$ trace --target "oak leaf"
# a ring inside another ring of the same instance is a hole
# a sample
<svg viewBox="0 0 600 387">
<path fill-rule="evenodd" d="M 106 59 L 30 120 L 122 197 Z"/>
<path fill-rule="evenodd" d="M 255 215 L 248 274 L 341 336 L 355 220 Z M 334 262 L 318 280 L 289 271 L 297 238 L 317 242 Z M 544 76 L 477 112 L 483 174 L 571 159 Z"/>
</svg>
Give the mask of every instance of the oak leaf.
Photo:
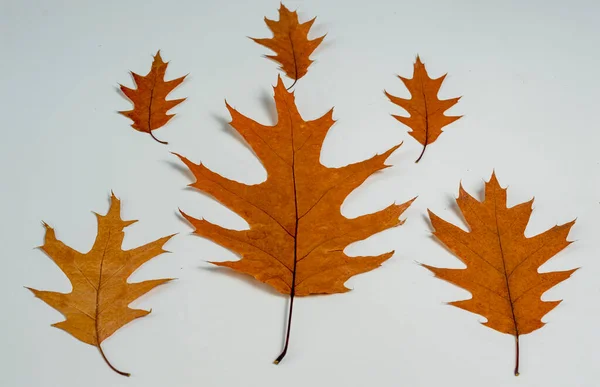
<svg viewBox="0 0 600 387">
<path fill-rule="evenodd" d="M 156 287 L 172 279 L 159 279 L 133 283 L 127 283 L 127 278 L 144 263 L 165 252 L 162 247 L 172 236 L 167 236 L 131 250 L 124 251 L 120 248 L 124 237 L 123 229 L 137 220 L 122 220 L 120 216 L 120 201 L 112 194 L 109 212 L 104 216 L 96 214 L 98 222 L 98 233 L 92 249 L 84 254 L 74 250 L 56 238 L 54 229 L 44 223 L 46 230 L 44 244 L 40 247 L 56 264 L 68 278 L 72 286 L 71 293 L 61 293 L 28 288 L 39 298 L 63 314 L 66 320 L 52 325 L 69 333 L 80 341 L 97 347 L 103 358 L 113 371 L 125 376 L 131 375 L 115 368 L 106 357 L 101 346 L 102 342 L 123 326 L 135 319 L 148 315 L 150 311 L 128 308 L 129 304 Z"/>
<path fill-rule="evenodd" d="M 132 72 L 130 73 L 134 79 L 137 89 L 133 89 L 120 85 L 121 91 L 130 99 L 134 106 L 132 110 L 118 112 L 134 121 L 132 127 L 136 130 L 150 134 L 155 141 L 166 145 L 167 143 L 156 138 L 152 132 L 153 130 L 158 129 L 165 125 L 176 114 L 167 114 L 169 110 L 183 102 L 186 98 L 170 100 L 166 100 L 167 95 L 185 80 L 187 75 L 166 82 L 164 78 L 168 64 L 162 61 L 159 50 L 154 58 L 150 72 L 145 77 Z"/>
<path fill-rule="evenodd" d="M 375 269 L 392 256 L 393 251 L 376 256 L 350 257 L 344 253 L 345 246 L 402 223 L 398 218 L 413 200 L 400 205 L 394 204 L 378 212 L 349 219 L 341 215 L 340 208 L 346 197 L 375 172 L 389 167 L 383 163 L 399 145 L 369 159 L 338 168 L 325 167 L 320 162 L 321 148 L 327 132 L 334 122 L 331 110 L 320 118 L 310 121 L 303 120 L 295 104 L 294 94 L 287 92 L 280 77 L 273 92 L 279 121 L 273 126 L 266 126 L 249 119 L 227 104 L 232 120 L 230 124 L 248 143 L 262 162 L 268 174 L 266 181 L 255 185 L 248 185 L 227 179 L 212 171 L 203 165 L 196 165 L 184 157 L 179 156 L 197 179 L 190 186 L 209 194 L 244 218 L 249 223 L 249 229 L 238 231 L 223 228 L 204 219 L 196 219 L 182 212 L 183 216 L 193 225 L 196 234 L 207 238 L 239 254 L 242 258 L 237 261 L 211 263 L 248 274 L 291 298 L 286 342 L 282 353 L 275 362 L 279 362 L 287 353 L 294 296 L 341 293 L 349 291 L 343 284 L 352 276 Z"/>
<path fill-rule="evenodd" d="M 438 277 L 465 289 L 473 294 L 471 299 L 452 302 L 450 304 L 485 317 L 487 321 L 484 325 L 503 333 L 514 335 L 516 343 L 516 358 L 515 375 L 519 375 L 519 337 L 543 327 L 542 317 L 557 306 L 562 301 L 541 301 L 542 294 L 571 275 L 576 269 L 564 271 L 539 273 L 538 268 L 571 243 L 566 239 L 575 221 L 556 226 L 540 234 L 529 238 L 524 235 L 532 210 L 533 200 L 507 208 L 507 190 L 501 187 L 494 173 L 490 180 L 485 185 L 485 200 L 481 203 L 470 195 L 460 186 L 457 203 L 469 227 L 469 233 L 443 220 L 429 210 L 429 216 L 435 230 L 434 235 L 466 265 L 466 269 L 454 269 L 440 268 L 424 265 Z"/>
<path fill-rule="evenodd" d="M 274 51 L 277 55 L 266 55 L 266 57 L 280 63 L 282 69 L 288 77 L 292 79 L 293 83 L 288 89 L 294 86 L 296 82 L 306 74 L 309 66 L 314 62 L 309 57 L 323 40 L 325 35 L 319 37 L 312 40 L 308 40 L 308 33 L 316 18 L 314 18 L 302 24 L 299 23 L 298 16 L 296 11 L 291 12 L 281 3 L 279 11 L 280 19 L 276 21 L 265 18 L 265 22 L 273 34 L 273 38 L 250 38 L 255 42 L 264 46 Z"/>
<path fill-rule="evenodd" d="M 395 104 L 408 111 L 409 117 L 393 115 L 397 120 L 411 128 L 410 135 L 423 145 L 422 151 L 416 162 L 420 161 L 428 145 L 434 142 L 442 132 L 442 128 L 463 116 L 447 116 L 443 113 L 456 104 L 461 97 L 454 98 L 443 100 L 438 99 L 437 95 L 442 84 L 447 74 L 435 79 L 430 78 L 425 67 L 418 55 L 414 67 L 414 72 L 412 80 L 401 76 L 398 76 L 406 86 L 411 95 L 410 99 L 399 98 L 392 95 L 385 91 L 385 95 Z"/>
</svg>

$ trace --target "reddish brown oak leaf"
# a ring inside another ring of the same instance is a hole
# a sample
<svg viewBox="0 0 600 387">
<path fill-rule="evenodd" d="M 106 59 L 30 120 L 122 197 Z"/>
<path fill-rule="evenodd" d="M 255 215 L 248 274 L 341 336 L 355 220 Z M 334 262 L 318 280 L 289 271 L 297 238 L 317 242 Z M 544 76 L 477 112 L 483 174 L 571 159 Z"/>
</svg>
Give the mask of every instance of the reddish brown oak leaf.
<svg viewBox="0 0 600 387">
<path fill-rule="evenodd" d="M 556 226 L 538 235 L 528 238 L 524 234 L 531 215 L 533 200 L 507 208 L 507 190 L 501 187 L 496 177 L 493 173 L 490 181 L 485 184 L 485 201 L 479 202 L 460 187 L 457 204 L 469 227 L 468 232 L 443 220 L 429 210 L 429 216 L 435 230 L 434 235 L 466 265 L 466 269 L 448 269 L 423 265 L 438 277 L 463 288 L 473 294 L 471 299 L 453 302 L 449 304 L 485 317 L 487 321 L 484 325 L 503 333 L 514 335 L 516 343 L 516 358 L 515 375 L 519 375 L 519 337 L 543 327 L 542 317 L 557 306 L 562 301 L 541 301 L 542 294 L 571 275 L 576 269 L 558 272 L 539 273 L 538 268 L 571 243 L 566 239 L 575 221 Z"/>
<path fill-rule="evenodd" d="M 241 259 L 236 261 L 212 263 L 250 275 L 291 298 L 285 346 L 276 363 L 283 359 L 288 348 L 294 296 L 341 293 L 349 291 L 343 284 L 352 276 L 375 269 L 392 256 L 393 251 L 376 256 L 349 257 L 343 250 L 351 243 L 365 239 L 374 234 L 404 223 L 398 218 L 413 200 L 400 205 L 394 204 L 378 212 L 349 219 L 341 215 L 340 208 L 346 197 L 374 173 L 387 167 L 384 162 L 399 145 L 369 159 L 339 168 L 329 168 L 320 163 L 321 148 L 327 132 L 334 122 L 332 118 L 333 110 L 312 121 L 306 121 L 301 117 L 295 104 L 294 94 L 287 91 L 280 77 L 273 92 L 279 121 L 273 126 L 265 126 L 254 121 L 227 105 L 232 118 L 231 125 L 248 143 L 262 162 L 268 174 L 266 181 L 255 185 L 248 185 L 227 179 L 212 171 L 203 165 L 196 165 L 184 157 L 179 156 L 197 179 L 191 186 L 212 196 L 244 218 L 251 228 L 237 231 L 224 228 L 203 219 L 196 219 L 182 212 L 183 216 L 193 225 L 196 234 L 207 238 L 239 254 Z"/>
<path fill-rule="evenodd" d="M 442 132 L 442 128 L 463 116 L 447 116 L 443 113 L 453 106 L 459 101 L 461 97 L 453 98 L 445 100 L 440 100 L 437 96 L 440 88 L 447 74 L 435 79 L 430 78 L 425 67 L 418 55 L 414 67 L 414 72 L 412 80 L 401 76 L 398 76 L 406 86 L 411 95 L 411 99 L 406 99 L 393 96 L 386 91 L 385 94 L 393 103 L 408 111 L 409 117 L 393 115 L 397 120 L 411 128 L 410 135 L 423 145 L 422 151 L 416 162 L 419 162 L 423 156 L 428 145 L 434 142 Z"/>
<path fill-rule="evenodd" d="M 169 110 L 183 102 L 186 98 L 170 100 L 166 100 L 166 97 L 179 85 L 183 82 L 187 75 L 166 82 L 164 78 L 168 63 L 163 62 L 159 50 L 154 58 L 150 72 L 145 77 L 132 72 L 130 73 L 134 79 L 137 89 L 133 89 L 120 85 L 121 91 L 130 99 L 133 104 L 133 109 L 128 111 L 120 111 L 119 113 L 129 118 L 133 121 L 132 127 L 136 130 L 150 134 L 155 141 L 166 145 L 167 143 L 156 138 L 152 132 L 153 130 L 158 129 L 165 125 L 176 114 L 167 114 Z"/>
<path fill-rule="evenodd" d="M 96 214 L 98 222 L 98 233 L 92 249 L 85 254 L 74 250 L 56 238 L 54 229 L 45 224 L 46 232 L 44 243 L 41 248 L 56 264 L 68 278 L 72 286 L 71 293 L 60 293 L 29 288 L 35 296 L 63 314 L 66 320 L 52 325 L 67 332 L 77 339 L 98 348 L 103 358 L 112 370 L 124 376 L 131 375 L 115 368 L 106 357 L 101 346 L 102 342 L 108 338 L 119 329 L 133 320 L 148 315 L 150 311 L 128 308 L 129 304 L 156 287 L 172 279 L 158 279 L 128 284 L 127 279 L 144 263 L 165 252 L 162 247 L 172 236 L 167 236 L 131 250 L 123 251 L 121 247 L 124 236 L 123 229 L 137 221 L 133 220 L 123 221 L 120 216 L 120 201 L 112 194 L 110 208 L 106 216 Z"/>
<path fill-rule="evenodd" d="M 279 10 L 280 20 L 276 21 L 265 18 L 265 22 L 273 34 L 273 38 L 250 38 L 254 41 L 274 51 L 277 55 L 266 55 L 266 57 L 280 63 L 281 68 L 289 78 L 293 80 L 292 84 L 288 89 L 292 88 L 300 78 L 307 74 L 308 68 L 313 62 L 309 57 L 323 40 L 325 35 L 319 37 L 312 40 L 308 40 L 308 33 L 316 18 L 314 18 L 302 24 L 299 23 L 298 16 L 296 11 L 290 12 L 282 3 Z"/>
</svg>

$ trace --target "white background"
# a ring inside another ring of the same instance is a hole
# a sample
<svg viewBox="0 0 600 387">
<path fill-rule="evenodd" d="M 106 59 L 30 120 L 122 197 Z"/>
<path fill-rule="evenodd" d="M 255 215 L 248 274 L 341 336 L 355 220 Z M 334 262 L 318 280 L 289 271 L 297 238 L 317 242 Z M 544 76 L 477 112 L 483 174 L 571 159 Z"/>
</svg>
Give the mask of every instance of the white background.
<svg viewBox="0 0 600 387">
<path fill-rule="evenodd" d="M 212 199 L 186 188 L 191 179 L 171 151 L 176 151 L 228 177 L 248 183 L 260 183 L 267 175 L 252 153 L 228 127 L 224 98 L 243 113 L 265 124 L 274 123 L 271 85 L 276 83 L 277 65 L 260 56 L 270 52 L 245 37 L 271 37 L 262 17 L 277 18 L 278 1 L 3 1 L 0 10 L 1 199 L 0 204 L 0 385 L 8 387 L 193 386 L 546 386 L 597 386 L 600 375 L 600 269 L 598 220 L 600 215 L 598 96 L 600 60 L 599 1 L 286 1 L 290 9 L 298 9 L 302 21 L 318 15 L 311 36 L 329 35 L 313 56 L 316 61 L 296 88 L 297 104 L 305 119 L 315 119 L 334 105 L 336 122 L 325 140 L 321 161 L 328 166 L 339 166 L 373 156 L 404 140 L 404 145 L 387 160 L 393 167 L 370 178 L 344 202 L 342 214 L 352 217 L 420 196 L 405 214 L 406 224 L 348 247 L 348 254 L 377 254 L 394 249 L 397 253 L 379 269 L 353 278 L 346 284 L 355 290 L 346 294 L 298 299 L 295 310 L 290 351 L 279 367 L 271 363 L 281 350 L 288 301 L 254 279 L 211 267 L 206 261 L 235 259 L 235 255 L 207 240 L 190 235 L 191 228 L 175 214 L 178 207 L 228 227 L 244 228 L 245 222 Z M 432 238 L 425 212 L 428 207 L 447 220 L 463 225 L 453 203 L 460 182 L 478 198 L 494 167 L 502 185 L 509 186 L 509 205 L 536 198 L 527 236 L 578 217 L 569 237 L 576 242 L 541 268 L 545 271 L 583 267 L 569 279 L 545 294 L 544 299 L 564 299 L 563 303 L 543 319 L 549 325 L 522 338 L 521 377 L 513 377 L 514 339 L 478 324 L 485 319 L 443 303 L 469 297 L 469 293 L 435 278 L 415 262 L 459 268 L 461 263 Z M 129 379 L 114 374 L 103 362 L 97 350 L 50 326 L 63 317 L 22 287 L 69 292 L 69 282 L 52 261 L 36 248 L 43 241 L 42 219 L 54 227 L 60 239 L 83 253 L 91 247 L 97 228 L 92 211 L 106 213 L 111 188 L 123 202 L 123 218 L 140 220 L 126 230 L 125 250 L 178 231 L 165 248 L 173 252 L 155 258 L 134 274 L 129 281 L 166 277 L 180 278 L 131 304 L 154 312 L 124 327 L 102 345 L 115 366 L 133 374 Z M 411 77 L 415 55 L 419 53 L 432 77 L 448 73 L 440 97 L 465 96 L 449 113 L 466 115 L 448 128 L 418 164 L 413 163 L 422 148 L 390 114 L 402 112 L 383 96 L 383 88 L 398 96 L 409 96 L 396 74 Z M 173 111 L 179 115 L 155 135 L 170 142 L 167 147 L 130 128 L 130 121 L 115 112 L 131 107 L 116 89 L 118 82 L 132 87 L 129 69 L 146 75 L 157 48 L 170 63 L 167 78 L 191 75 L 170 97 L 189 97 Z"/>
</svg>

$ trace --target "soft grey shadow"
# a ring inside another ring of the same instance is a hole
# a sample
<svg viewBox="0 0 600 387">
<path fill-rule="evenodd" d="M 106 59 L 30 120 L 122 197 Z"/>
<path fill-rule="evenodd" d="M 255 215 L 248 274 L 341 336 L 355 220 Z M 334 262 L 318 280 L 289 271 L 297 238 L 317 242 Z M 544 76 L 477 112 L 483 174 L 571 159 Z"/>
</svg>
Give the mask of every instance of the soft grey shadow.
<svg viewBox="0 0 600 387">
<path fill-rule="evenodd" d="M 275 125 L 278 121 L 278 115 L 275 103 L 274 102 L 273 96 L 266 91 L 262 90 L 259 98 L 261 103 L 265 109 L 269 117 L 271 125 Z"/>
<path fill-rule="evenodd" d="M 122 99 L 130 103 L 132 103 L 132 102 L 123 92 L 119 86 L 114 86 L 114 88 L 119 96 L 123 98 Z"/>
<path fill-rule="evenodd" d="M 337 39 L 333 39 L 330 35 L 327 35 L 323 41 L 321 43 L 315 50 L 312 55 L 316 56 L 322 53 L 322 51 L 325 51 L 334 46 L 336 45 Z M 317 59 L 316 61 L 315 59 L 313 63 L 317 63 Z M 320 36 L 324 34 L 320 34 L 316 36 Z"/>
<path fill-rule="evenodd" d="M 180 161 L 167 160 L 166 163 L 167 165 L 184 176 L 185 178 L 191 182 L 194 182 L 196 179 L 192 172 Z"/>
<path fill-rule="evenodd" d="M 468 224 L 462 212 L 459 207 L 455 198 L 450 196 L 446 196 L 447 204 L 447 208 L 448 208 L 456 214 L 458 215 L 462 222 L 464 226 L 466 226 L 468 231 Z"/>
<path fill-rule="evenodd" d="M 305 7 L 298 6 L 293 9 L 289 8 L 291 12 L 295 11 L 297 12 L 299 21 L 302 24 L 310 20 L 315 19 L 314 23 L 311 27 L 309 34 L 309 39 L 312 40 L 320 36 L 324 35 L 331 30 L 330 23 L 323 22 L 323 19 L 305 10 Z"/>
<path fill-rule="evenodd" d="M 228 134 L 233 138 L 245 146 L 249 149 L 252 150 L 251 148 L 244 138 L 230 125 L 230 121 L 221 116 L 211 112 L 211 117 L 218 123 L 222 131 Z"/>
<path fill-rule="evenodd" d="M 255 158 L 260 159 L 254 150 L 246 140 L 231 126 L 229 121 L 224 119 L 224 118 L 215 114 L 212 114 L 213 119 L 214 119 L 221 125 L 221 129 L 239 142 L 243 145 L 253 154 Z"/>
<path fill-rule="evenodd" d="M 179 210 L 175 212 L 175 214 L 176 218 L 187 225 L 187 226 L 191 228 L 192 232 L 194 231 L 194 228 L 186 218 L 181 214 L 180 210 Z"/>
<path fill-rule="evenodd" d="M 213 201 L 217 204 L 223 206 L 233 212 L 237 215 L 239 216 L 239 214 L 223 204 L 213 196 L 203 191 L 191 186 L 185 186 L 184 190 L 193 192 L 201 195 L 212 200 Z M 189 225 L 189 223 L 186 218 L 181 217 L 181 221 L 182 220 Z M 179 216 L 181 216 L 178 211 Z M 207 240 L 211 240 L 209 239 L 207 238 Z M 181 210 L 184 212 L 186 211 Z"/>
<path fill-rule="evenodd" d="M 184 165 L 170 160 L 165 163 L 172 168 L 186 177 L 191 183 L 196 181 L 196 179 L 192 172 Z M 213 201 L 218 204 L 223 205 L 222 203 L 218 201 L 215 197 L 209 194 L 190 185 L 185 185 L 184 190 L 188 191 L 192 191 L 212 200 Z M 176 215 L 180 220 L 188 225 L 190 225 L 188 221 L 177 210 Z"/>
<path fill-rule="evenodd" d="M 426 224 L 427 224 L 428 230 L 431 233 L 433 233 L 435 230 L 432 225 L 429 217 L 428 214 L 421 214 L 422 217 Z M 434 236 L 432 235 L 431 235 L 432 237 Z M 434 239 L 436 239 L 435 236 Z"/>
<path fill-rule="evenodd" d="M 446 251 L 455 256 L 456 256 L 449 248 L 436 237 L 432 234 L 428 236 L 429 239 L 433 241 L 439 246 L 440 246 Z"/>
<path fill-rule="evenodd" d="M 131 89 L 136 89 L 138 85 L 136 84 L 134 76 L 132 71 L 129 71 L 128 73 L 130 77 L 130 81 L 129 83 L 133 86 L 127 86 L 123 84 L 123 86 L 124 86 Z M 115 86 L 116 91 L 117 89 L 118 94 L 126 100 L 130 102 L 132 102 L 123 92 L 119 86 Z"/>
<path fill-rule="evenodd" d="M 255 279 L 251 276 L 247 274 L 240 273 L 234 270 L 225 267 L 215 266 L 210 266 L 208 267 L 199 267 L 200 270 L 205 270 L 214 273 L 218 273 L 235 279 L 243 282 L 256 289 L 258 289 L 279 297 L 286 297 L 275 290 L 275 289 L 268 285 Z"/>
<path fill-rule="evenodd" d="M 485 184 L 486 184 L 485 180 L 482 179 L 483 185 L 478 188 L 475 194 L 476 195 L 475 197 L 478 201 L 482 201 L 485 200 Z"/>
<path fill-rule="evenodd" d="M 462 261 L 458 256 L 436 237 L 433 234 L 435 230 L 428 215 L 429 214 L 422 214 L 423 219 L 427 225 L 429 230 L 432 234 L 428 237 L 431 239 L 437 244 L 442 247 L 448 252 Z M 463 215 L 458 206 L 455 198 L 449 195 L 445 198 L 447 198 L 447 208 L 456 213 L 462 220 L 465 225 L 467 225 L 467 231 L 468 229 L 468 224 L 464 218 Z"/>
</svg>

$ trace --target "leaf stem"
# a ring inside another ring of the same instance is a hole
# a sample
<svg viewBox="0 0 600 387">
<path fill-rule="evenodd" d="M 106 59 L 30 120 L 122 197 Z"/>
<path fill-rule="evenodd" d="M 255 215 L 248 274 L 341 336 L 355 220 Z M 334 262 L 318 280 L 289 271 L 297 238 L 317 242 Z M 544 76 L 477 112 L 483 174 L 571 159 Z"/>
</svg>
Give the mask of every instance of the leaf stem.
<svg viewBox="0 0 600 387">
<path fill-rule="evenodd" d="M 112 365 L 105 355 L 102 348 L 100 344 L 97 345 L 97 346 L 102 357 L 108 366 L 115 372 L 123 376 L 130 377 L 131 374 L 129 373 L 124 372 L 117 369 Z"/>
<path fill-rule="evenodd" d="M 285 89 L 288 91 L 292 88 L 294 87 L 298 80 L 297 78 L 295 79 L 294 79 L 293 83 L 288 87 Z"/>
<path fill-rule="evenodd" d="M 168 142 L 164 141 L 162 141 L 156 138 L 152 132 L 152 130 L 149 130 L 149 133 L 153 139 L 159 143 L 164 144 L 168 144 Z"/>
<path fill-rule="evenodd" d="M 519 376 L 519 335 L 517 335 L 519 334 L 515 335 L 516 351 L 516 361 L 514 373 L 515 376 Z"/>
<path fill-rule="evenodd" d="M 417 163 L 420 161 L 424 154 L 427 146 L 427 137 L 426 139 L 426 144 L 424 145 L 421 153 L 417 160 L 414 162 Z"/>
<path fill-rule="evenodd" d="M 286 355 L 288 349 L 291 329 L 292 315 L 293 310 L 294 294 L 295 288 L 293 282 L 290 297 L 290 306 L 288 314 L 287 330 L 284 348 L 280 355 L 275 359 L 273 363 L 278 365 L 281 361 Z M 295 268 L 294 270 L 293 276 L 295 281 Z M 295 267 L 295 262 L 294 265 Z"/>
</svg>

